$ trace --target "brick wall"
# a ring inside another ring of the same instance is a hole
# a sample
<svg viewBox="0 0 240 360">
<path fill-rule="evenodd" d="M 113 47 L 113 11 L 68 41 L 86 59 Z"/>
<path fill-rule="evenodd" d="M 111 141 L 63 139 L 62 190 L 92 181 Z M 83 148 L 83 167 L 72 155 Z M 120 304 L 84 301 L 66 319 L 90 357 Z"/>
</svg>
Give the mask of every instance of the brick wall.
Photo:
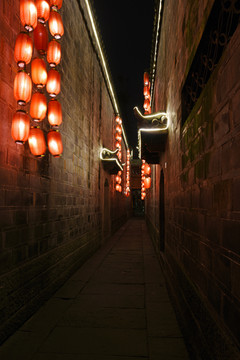
<svg viewBox="0 0 240 360">
<path fill-rule="evenodd" d="M 240 30 L 239 26 L 227 46 L 219 62 L 185 124 L 182 127 L 181 98 L 181 91 L 203 32 L 213 1 L 203 1 L 200 6 L 198 1 L 184 1 L 178 2 L 165 0 L 158 57 L 154 98 L 156 111 L 166 110 L 171 118 L 167 143 L 159 165 L 154 165 L 152 170 L 153 186 L 147 201 L 147 218 L 154 242 L 164 263 L 178 315 L 185 327 L 184 331 L 188 337 L 193 353 L 200 353 L 202 358 L 213 359 L 240 358 L 239 351 L 240 339 L 239 335 L 240 305 L 239 278 L 240 270 L 240 219 L 239 215 L 240 173 L 239 151 L 240 147 L 240 84 L 239 71 L 240 49 Z M 165 251 L 160 253 L 159 208 L 159 186 L 161 169 L 164 173 L 165 209 Z"/>
<path fill-rule="evenodd" d="M 11 121 L 17 105 L 13 95 L 13 83 L 17 68 L 13 56 L 15 40 L 21 28 L 19 16 L 19 0 L 1 0 L 0 5 L 0 135 L 0 253 L 0 343 L 38 308 L 43 301 L 55 291 L 101 244 L 128 216 L 129 201 L 123 195 L 115 194 L 113 177 L 103 170 L 99 157 L 100 150 L 103 145 L 113 150 L 114 140 L 114 111 L 92 37 L 92 32 L 84 1 L 71 0 L 64 1 L 61 11 L 65 29 L 65 33 L 61 41 L 62 47 L 62 61 L 58 68 L 62 77 L 60 99 L 63 111 L 63 123 L 60 128 L 64 149 L 63 156 L 57 159 L 48 154 L 43 159 L 37 159 L 31 155 L 27 143 L 23 146 L 16 145 L 11 137 Z M 45 118 L 43 127 L 44 131 L 49 129 Z M 110 211 L 111 207 L 117 209 L 112 216 Z"/>
</svg>

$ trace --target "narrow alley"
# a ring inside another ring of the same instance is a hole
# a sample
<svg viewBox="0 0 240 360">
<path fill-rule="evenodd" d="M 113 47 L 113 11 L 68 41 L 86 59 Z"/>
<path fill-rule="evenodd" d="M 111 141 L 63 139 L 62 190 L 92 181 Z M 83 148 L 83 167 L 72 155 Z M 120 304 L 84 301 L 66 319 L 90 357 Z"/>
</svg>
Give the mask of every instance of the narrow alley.
<svg viewBox="0 0 240 360">
<path fill-rule="evenodd" d="M 0 360 L 121 360 L 148 359 L 152 360 L 165 359 L 177 359 L 188 360 L 188 354 L 170 301 L 161 269 L 148 234 L 145 221 L 138 218 L 132 218 L 118 230 L 108 243 L 85 263 L 13 336 L 8 339 L 0 349 Z"/>
</svg>

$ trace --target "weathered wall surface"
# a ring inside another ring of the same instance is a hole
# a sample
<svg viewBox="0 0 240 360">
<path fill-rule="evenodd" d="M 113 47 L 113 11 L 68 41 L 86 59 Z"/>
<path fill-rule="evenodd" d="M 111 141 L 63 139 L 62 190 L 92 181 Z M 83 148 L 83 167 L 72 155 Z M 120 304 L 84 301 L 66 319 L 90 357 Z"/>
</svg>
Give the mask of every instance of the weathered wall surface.
<svg viewBox="0 0 240 360">
<path fill-rule="evenodd" d="M 239 72 L 240 50 L 240 27 L 236 30 L 196 104 L 183 127 L 182 116 L 181 91 L 203 32 L 213 1 L 177 1 L 165 1 L 159 47 L 154 98 L 156 111 L 167 111 L 170 117 L 169 133 L 165 151 L 161 157 L 160 165 L 153 165 L 153 186 L 147 201 L 147 218 L 155 244 L 164 262 L 181 319 L 185 322 L 190 330 L 187 334 L 192 347 L 199 347 L 202 358 L 215 359 L 239 358 L 239 346 L 240 294 L 239 290 L 240 272 L 240 207 L 239 203 L 240 185 L 240 163 L 239 159 L 240 141 L 240 82 Z M 160 214 L 159 189 L 161 169 L 164 175 L 165 215 L 165 250 L 160 252 L 160 229 L 159 222 Z"/>
<path fill-rule="evenodd" d="M 61 13 L 64 23 L 65 33 L 61 41 L 62 47 L 62 60 L 58 68 L 62 77 L 60 99 L 63 111 L 63 123 L 60 128 L 64 148 L 63 157 L 55 159 L 48 152 L 44 158 L 38 160 L 31 155 L 27 143 L 23 146 L 16 145 L 11 137 L 11 121 L 17 105 L 13 95 L 13 83 L 17 68 L 13 55 L 16 37 L 21 29 L 19 15 L 19 0 L 1 0 L 0 5 L 0 132 L 1 136 L 0 151 L 0 325 L 0 340 L 2 341 L 23 321 L 89 256 L 98 248 L 101 244 L 127 217 L 128 203 L 123 195 L 115 194 L 113 177 L 103 170 L 99 157 L 101 146 L 114 149 L 114 111 L 91 36 L 92 32 L 84 1 L 70 0 L 63 2 Z M 48 131 L 47 118 L 41 128 Z M 117 209 L 113 218 L 110 211 L 112 207 Z"/>
</svg>

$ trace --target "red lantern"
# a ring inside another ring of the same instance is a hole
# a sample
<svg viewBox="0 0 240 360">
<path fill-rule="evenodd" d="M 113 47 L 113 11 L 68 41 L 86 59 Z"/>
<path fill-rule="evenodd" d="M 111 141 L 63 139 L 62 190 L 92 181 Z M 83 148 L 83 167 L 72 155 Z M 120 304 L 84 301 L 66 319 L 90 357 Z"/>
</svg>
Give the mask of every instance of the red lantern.
<svg viewBox="0 0 240 360">
<path fill-rule="evenodd" d="M 116 131 L 121 135 L 122 134 L 122 130 L 120 125 L 117 125 L 116 127 Z"/>
<path fill-rule="evenodd" d="M 115 120 L 117 124 L 122 125 L 122 118 L 121 120 L 120 116 L 116 116 L 116 119 Z"/>
<path fill-rule="evenodd" d="M 61 47 L 60 43 L 55 40 L 53 40 L 48 44 L 47 53 L 47 60 L 50 66 L 50 67 L 54 67 L 58 65 L 60 63 L 61 57 Z"/>
<path fill-rule="evenodd" d="M 43 59 L 39 58 L 36 58 L 32 61 L 31 66 L 31 71 L 32 79 L 33 83 L 37 85 L 38 88 L 42 88 L 46 85 L 48 76 L 45 63 Z"/>
<path fill-rule="evenodd" d="M 50 0 L 50 5 L 51 9 L 59 9 L 63 6 L 62 5 L 63 0 Z"/>
<path fill-rule="evenodd" d="M 120 192 L 121 186 L 117 183 L 115 188 L 116 190 L 116 191 Z"/>
<path fill-rule="evenodd" d="M 144 192 L 142 193 L 141 194 L 141 199 L 144 200 L 146 196 L 146 193 Z"/>
<path fill-rule="evenodd" d="M 34 121 L 38 122 L 43 120 L 45 118 L 47 110 L 47 100 L 44 94 L 38 92 L 34 94 L 33 94 L 30 107 L 30 114 Z"/>
<path fill-rule="evenodd" d="M 50 12 L 50 8 L 49 1 L 47 0 L 35 0 L 37 10 L 37 14 L 38 20 L 40 23 L 45 23 L 49 18 Z"/>
<path fill-rule="evenodd" d="M 52 130 L 48 132 L 47 138 L 48 144 L 48 148 L 50 152 L 54 157 L 58 157 L 62 154 L 63 150 L 61 135 L 58 131 Z"/>
<path fill-rule="evenodd" d="M 121 150 L 121 144 L 118 142 L 116 142 L 115 146 L 117 146 L 115 147 L 119 149 L 120 152 Z"/>
<path fill-rule="evenodd" d="M 115 139 L 119 142 L 121 142 L 122 138 L 121 135 L 118 134 L 120 133 L 116 133 L 115 135 Z"/>
<path fill-rule="evenodd" d="M 56 11 L 54 10 L 50 12 L 49 23 L 49 29 L 51 34 L 55 39 L 59 39 L 63 36 L 64 32 L 64 29 L 62 20 L 61 15 Z"/>
<path fill-rule="evenodd" d="M 50 124 L 50 125 L 55 126 L 55 127 L 60 125 L 62 122 L 62 110 L 61 105 L 56 99 L 52 99 L 48 104 L 48 120 Z"/>
<path fill-rule="evenodd" d="M 31 98 L 32 88 L 32 82 L 30 77 L 27 73 L 22 70 L 20 71 L 19 71 L 15 77 L 14 82 L 14 96 L 17 101 L 19 105 L 25 105 L 29 102 Z"/>
<path fill-rule="evenodd" d="M 146 189 L 149 189 L 151 186 L 151 178 L 150 177 L 146 177 L 144 180 L 144 185 Z"/>
<path fill-rule="evenodd" d="M 122 156 L 122 155 L 121 151 L 118 151 L 117 155 L 119 160 L 121 160 Z"/>
<path fill-rule="evenodd" d="M 30 32 L 31 31 L 37 26 L 37 9 L 34 0 L 20 0 L 20 19 L 22 24 L 26 30 Z"/>
<path fill-rule="evenodd" d="M 144 86 L 144 88 L 143 93 L 144 97 L 149 99 L 150 97 L 150 91 L 148 86 Z"/>
<path fill-rule="evenodd" d="M 121 184 L 122 179 L 121 178 L 121 177 L 117 175 L 116 178 L 116 182 L 119 184 Z"/>
<path fill-rule="evenodd" d="M 51 97 L 55 97 L 60 93 L 61 87 L 61 79 L 60 75 L 58 71 L 54 69 L 50 69 L 48 73 L 47 85 L 46 86 L 47 91 Z"/>
<path fill-rule="evenodd" d="M 144 86 L 148 86 L 150 88 L 149 76 L 148 72 L 144 72 L 144 79 L 143 77 Z"/>
<path fill-rule="evenodd" d="M 25 32 L 21 32 L 18 36 L 15 43 L 14 56 L 14 58 L 20 68 L 24 68 L 25 65 L 30 63 L 32 57 L 33 47 L 33 42 L 29 35 Z"/>
<path fill-rule="evenodd" d="M 151 167 L 147 164 L 145 164 L 144 171 L 145 175 L 146 175 L 150 176 L 151 174 Z"/>
<path fill-rule="evenodd" d="M 34 41 L 35 47 L 40 54 L 46 54 L 47 49 L 48 45 L 48 36 L 47 29 L 45 25 L 41 23 L 38 23 L 38 24 L 34 31 Z"/>
<path fill-rule="evenodd" d="M 19 110 L 14 114 L 12 122 L 11 133 L 12 137 L 17 144 L 24 144 L 25 141 L 27 141 L 29 135 L 30 125 L 30 119 L 26 112 L 22 110 Z"/>
<path fill-rule="evenodd" d="M 150 108 L 150 103 L 149 99 L 145 99 L 144 101 L 143 108 L 146 110 L 144 111 L 148 111 L 149 106 Z"/>
<path fill-rule="evenodd" d="M 38 128 L 35 127 L 30 129 L 30 132 L 28 140 L 29 147 L 32 154 L 37 157 L 43 157 L 46 151 L 46 144 L 44 134 L 42 130 Z"/>
</svg>

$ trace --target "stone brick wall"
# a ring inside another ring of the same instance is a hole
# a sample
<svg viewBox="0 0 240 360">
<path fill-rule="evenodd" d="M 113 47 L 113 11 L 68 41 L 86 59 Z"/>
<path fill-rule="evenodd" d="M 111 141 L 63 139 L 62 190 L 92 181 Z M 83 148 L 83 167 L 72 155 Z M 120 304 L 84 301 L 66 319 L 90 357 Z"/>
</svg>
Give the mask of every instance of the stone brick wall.
<svg viewBox="0 0 240 360">
<path fill-rule="evenodd" d="M 48 152 L 43 159 L 36 159 L 31 155 L 27 143 L 23 146 L 16 145 L 11 137 L 11 121 L 17 105 L 13 95 L 13 83 L 17 68 L 13 55 L 16 37 L 21 29 L 19 14 L 19 0 L 1 0 L 0 5 L 0 137 L 0 271 L 0 343 L 37 309 L 45 299 L 49 297 L 110 235 L 128 217 L 129 201 L 122 195 L 116 194 L 114 190 L 113 176 L 104 171 L 99 158 L 100 149 L 103 145 L 113 150 L 114 140 L 114 111 L 92 36 L 92 32 L 84 1 L 70 0 L 64 1 L 61 11 L 65 29 L 65 33 L 61 41 L 62 47 L 62 61 L 58 68 L 62 77 L 60 99 L 63 111 L 63 123 L 60 128 L 64 150 L 62 158 L 53 158 Z M 45 132 L 49 129 L 45 118 L 43 128 Z M 113 216 L 110 211 L 111 207 L 117 208 Z M 106 182 L 110 185 L 105 189 Z"/>
<path fill-rule="evenodd" d="M 169 133 L 165 152 L 161 156 L 160 164 L 152 166 L 153 186 L 147 200 L 147 218 L 154 242 L 164 263 L 171 290 L 179 317 L 185 326 L 185 331 L 194 354 L 199 353 L 203 359 L 218 359 L 239 358 L 240 330 L 239 332 L 240 308 L 239 276 L 240 272 L 240 219 L 239 215 L 240 173 L 239 151 L 240 147 L 240 82 L 239 71 L 240 49 L 240 26 L 234 33 L 219 62 L 185 124 L 182 127 L 181 98 L 181 91 L 203 32 L 213 1 L 187 1 L 178 2 L 165 0 L 158 57 L 154 97 L 155 111 L 166 110 L 170 118 Z M 164 174 L 165 208 L 165 251 L 160 253 L 159 208 L 159 186 L 161 169 Z"/>
</svg>

